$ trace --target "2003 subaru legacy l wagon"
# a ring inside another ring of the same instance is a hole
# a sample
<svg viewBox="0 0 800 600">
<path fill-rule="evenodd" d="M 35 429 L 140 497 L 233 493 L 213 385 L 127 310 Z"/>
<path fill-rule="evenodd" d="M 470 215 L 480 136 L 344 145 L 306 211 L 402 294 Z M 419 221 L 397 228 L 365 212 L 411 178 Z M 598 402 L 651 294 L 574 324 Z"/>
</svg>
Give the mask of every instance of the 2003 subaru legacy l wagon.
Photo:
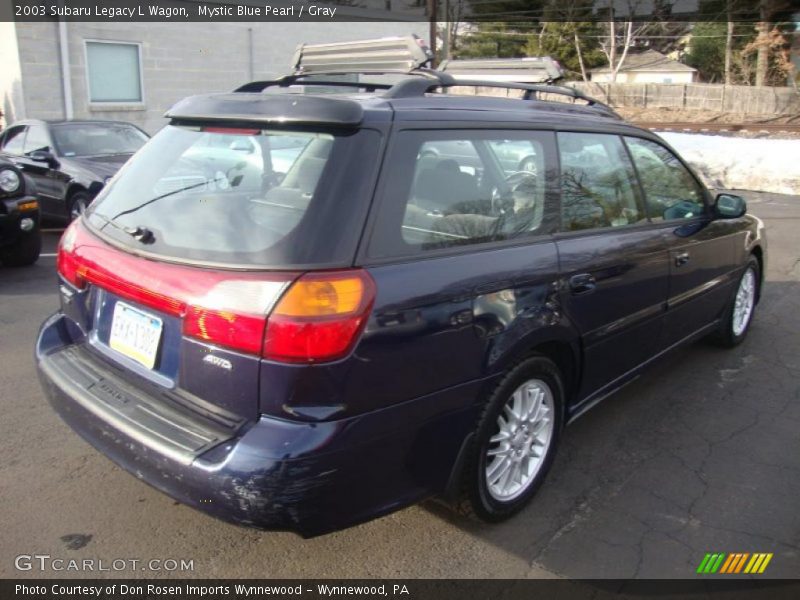
<svg viewBox="0 0 800 600">
<path fill-rule="evenodd" d="M 188 98 L 169 111 L 170 123 L 138 153 L 62 237 L 58 257 L 61 309 L 43 324 L 35 351 L 46 396 L 63 419 L 91 444 L 127 470 L 181 502 L 236 523 L 312 536 L 368 520 L 433 495 L 491 522 L 511 516 L 531 499 L 551 465 L 564 425 L 629 381 L 661 354 L 711 333 L 728 346 L 743 341 L 759 297 L 767 249 L 762 226 L 736 195 L 711 196 L 690 169 L 658 136 L 622 122 L 610 109 L 565 87 L 503 84 L 524 90 L 525 99 L 472 97 L 441 93 L 460 83 L 446 74 L 419 68 L 396 84 L 332 81 L 348 93 L 291 93 L 311 72 L 318 90 L 324 65 L 272 82 L 250 83 L 237 92 Z M 522 171 L 498 159 L 508 145 L 533 160 Z M 586 106 L 536 98 L 544 92 L 572 95 Z"/>
</svg>

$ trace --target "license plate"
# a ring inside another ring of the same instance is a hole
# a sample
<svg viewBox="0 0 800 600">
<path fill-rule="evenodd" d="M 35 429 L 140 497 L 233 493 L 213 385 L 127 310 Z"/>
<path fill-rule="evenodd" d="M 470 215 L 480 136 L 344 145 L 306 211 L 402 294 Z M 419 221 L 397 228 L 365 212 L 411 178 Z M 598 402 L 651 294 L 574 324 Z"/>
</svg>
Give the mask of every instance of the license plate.
<svg viewBox="0 0 800 600">
<path fill-rule="evenodd" d="M 162 320 L 130 306 L 122 302 L 117 302 L 114 309 L 109 344 L 111 348 L 136 361 L 150 369 L 154 366 L 157 354 L 163 326 Z"/>
</svg>

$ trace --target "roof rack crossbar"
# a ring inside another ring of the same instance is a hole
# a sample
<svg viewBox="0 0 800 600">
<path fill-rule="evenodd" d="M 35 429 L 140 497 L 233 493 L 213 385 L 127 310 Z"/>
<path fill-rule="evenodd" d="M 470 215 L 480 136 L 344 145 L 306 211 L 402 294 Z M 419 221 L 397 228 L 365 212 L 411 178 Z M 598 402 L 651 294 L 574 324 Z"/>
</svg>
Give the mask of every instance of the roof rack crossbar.
<svg viewBox="0 0 800 600">
<path fill-rule="evenodd" d="M 475 80 L 461 80 L 440 72 L 441 76 L 438 81 L 434 81 L 419 79 L 412 79 L 401 81 L 391 88 L 384 96 L 388 98 L 400 98 L 419 97 L 438 88 L 461 87 L 486 87 L 504 89 L 514 89 L 524 91 L 523 100 L 535 100 L 541 93 L 561 95 L 585 101 L 591 107 L 614 116 L 618 117 L 617 113 L 608 105 L 571 87 L 549 84 L 528 84 L 512 82 L 485 81 Z"/>
</svg>

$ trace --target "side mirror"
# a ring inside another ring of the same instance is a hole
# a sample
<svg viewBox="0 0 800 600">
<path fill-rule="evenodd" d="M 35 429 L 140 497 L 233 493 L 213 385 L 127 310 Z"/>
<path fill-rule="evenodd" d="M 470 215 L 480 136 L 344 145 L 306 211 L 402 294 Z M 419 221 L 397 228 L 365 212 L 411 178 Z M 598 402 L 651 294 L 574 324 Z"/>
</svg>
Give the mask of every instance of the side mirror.
<svg viewBox="0 0 800 600">
<path fill-rule="evenodd" d="M 52 152 L 45 150 L 35 150 L 28 155 L 31 160 L 38 162 L 42 162 L 47 164 L 50 166 L 56 166 L 58 162 L 55 156 Z"/>
<path fill-rule="evenodd" d="M 725 219 L 739 218 L 746 214 L 747 208 L 745 199 L 736 195 L 722 193 L 717 196 L 714 205 L 714 212 L 717 217 Z"/>
</svg>

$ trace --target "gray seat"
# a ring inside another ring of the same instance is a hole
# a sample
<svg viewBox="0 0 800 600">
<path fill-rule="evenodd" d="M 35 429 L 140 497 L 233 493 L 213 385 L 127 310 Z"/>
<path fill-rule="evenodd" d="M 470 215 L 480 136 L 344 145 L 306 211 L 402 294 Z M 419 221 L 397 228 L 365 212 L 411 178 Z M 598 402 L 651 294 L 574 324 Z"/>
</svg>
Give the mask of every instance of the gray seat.
<svg viewBox="0 0 800 600">
<path fill-rule="evenodd" d="M 457 211 L 452 209 L 457 204 L 476 201 L 479 197 L 479 189 L 474 176 L 461 171 L 457 162 L 452 159 L 442 159 L 432 168 L 426 167 L 422 169 L 416 179 L 413 191 L 413 203 L 422 208 L 434 211 L 438 211 L 444 214 Z"/>
</svg>

